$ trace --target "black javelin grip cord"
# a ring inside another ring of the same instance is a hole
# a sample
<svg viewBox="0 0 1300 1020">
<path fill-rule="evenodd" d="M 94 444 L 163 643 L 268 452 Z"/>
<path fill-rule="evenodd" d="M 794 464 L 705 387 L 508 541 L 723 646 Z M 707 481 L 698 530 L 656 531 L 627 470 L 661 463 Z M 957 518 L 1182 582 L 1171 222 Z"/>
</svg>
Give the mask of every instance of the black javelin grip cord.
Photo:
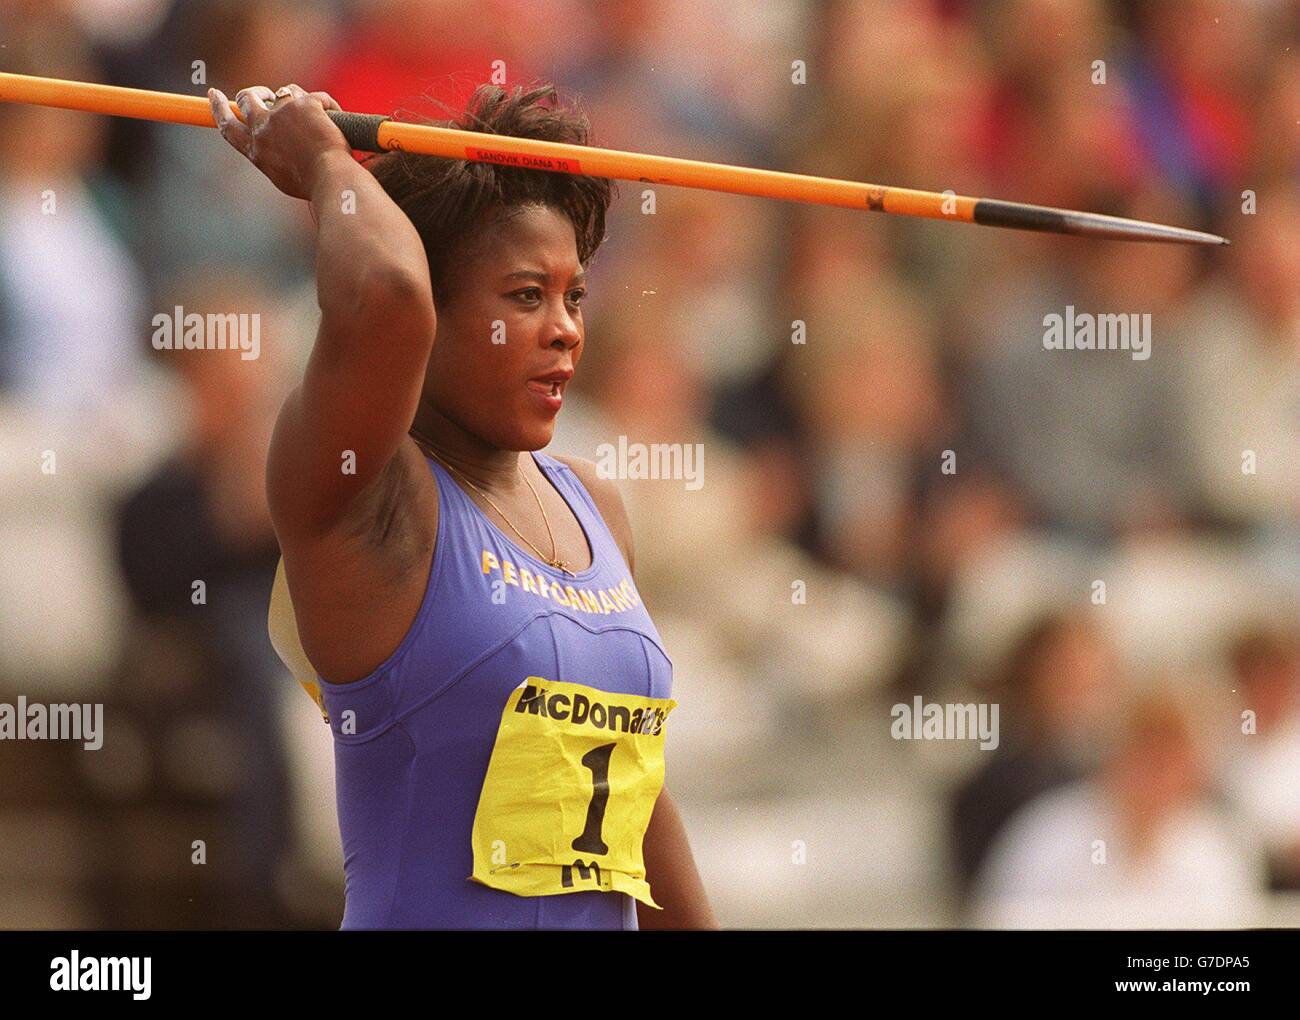
<svg viewBox="0 0 1300 1020">
<path fill-rule="evenodd" d="M 391 118 L 378 114 L 364 114 L 330 110 L 326 113 L 342 133 L 353 150 L 368 152 L 380 152 L 384 151 L 378 140 L 378 132 L 380 125 Z"/>
</svg>

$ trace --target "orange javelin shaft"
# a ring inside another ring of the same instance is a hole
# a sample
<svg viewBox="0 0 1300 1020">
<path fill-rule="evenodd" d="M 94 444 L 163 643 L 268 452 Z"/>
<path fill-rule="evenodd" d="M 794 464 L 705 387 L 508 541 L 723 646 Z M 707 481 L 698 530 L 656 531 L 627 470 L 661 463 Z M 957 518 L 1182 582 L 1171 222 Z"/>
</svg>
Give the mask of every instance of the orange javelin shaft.
<svg viewBox="0 0 1300 1020">
<path fill-rule="evenodd" d="M 398 122 L 382 116 L 329 112 L 355 149 L 375 151 L 394 149 L 449 158 L 492 162 L 535 169 L 689 187 L 905 215 L 1065 234 L 1121 239 L 1213 245 L 1229 244 L 1225 238 L 1203 232 L 1100 214 L 722 164 Z M 174 123 L 214 127 L 207 99 L 200 97 L 4 73 L 0 71 L 0 101 L 35 104 Z"/>
</svg>

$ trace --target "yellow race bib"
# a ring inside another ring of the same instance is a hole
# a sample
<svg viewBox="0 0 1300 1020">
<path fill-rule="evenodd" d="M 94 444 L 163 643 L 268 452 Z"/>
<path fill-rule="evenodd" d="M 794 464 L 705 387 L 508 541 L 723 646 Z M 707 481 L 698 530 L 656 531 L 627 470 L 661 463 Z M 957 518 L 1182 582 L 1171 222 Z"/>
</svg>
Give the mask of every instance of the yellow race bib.
<svg viewBox="0 0 1300 1020">
<path fill-rule="evenodd" d="M 522 896 L 553 895 L 592 890 L 624 892 L 653 907 L 642 851 L 642 842 L 664 780 L 664 724 L 676 701 L 608 692 L 580 684 L 529 677 L 507 698 L 479 800 L 472 831 L 474 881 Z"/>
</svg>

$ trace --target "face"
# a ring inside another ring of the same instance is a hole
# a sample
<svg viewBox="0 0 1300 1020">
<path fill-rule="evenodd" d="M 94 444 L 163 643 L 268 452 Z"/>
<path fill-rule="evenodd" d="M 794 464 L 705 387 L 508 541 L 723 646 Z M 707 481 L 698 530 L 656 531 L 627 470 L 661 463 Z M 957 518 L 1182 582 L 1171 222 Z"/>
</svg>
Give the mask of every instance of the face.
<svg viewBox="0 0 1300 1020">
<path fill-rule="evenodd" d="M 1088 625 L 1073 621 L 1061 629 L 1044 651 L 1035 671 L 1033 692 L 1041 722 L 1054 733 L 1087 731 L 1104 714 L 1114 690 L 1114 666 L 1110 650 L 1101 635 Z"/>
<path fill-rule="evenodd" d="M 489 446 L 512 450 L 537 450 L 549 444 L 566 387 L 581 356 L 584 336 L 581 302 L 585 294 L 585 274 L 578 260 L 573 224 L 561 213 L 546 206 L 515 209 L 474 237 L 448 280 L 449 295 L 437 306 L 437 329 L 424 389 L 424 399 L 456 425 Z"/>
</svg>

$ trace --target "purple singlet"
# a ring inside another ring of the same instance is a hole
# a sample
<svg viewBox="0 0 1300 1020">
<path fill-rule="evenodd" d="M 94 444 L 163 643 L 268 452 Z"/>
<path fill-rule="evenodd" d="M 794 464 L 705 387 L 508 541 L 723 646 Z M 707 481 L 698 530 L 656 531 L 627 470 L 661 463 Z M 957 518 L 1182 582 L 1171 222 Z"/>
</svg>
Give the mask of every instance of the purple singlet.
<svg viewBox="0 0 1300 1020">
<path fill-rule="evenodd" d="M 593 564 L 574 578 L 530 555 L 497 528 L 436 461 L 426 456 L 438 488 L 439 517 L 433 562 L 421 608 L 399 647 L 370 676 L 351 684 L 320 683 L 335 742 L 337 803 L 346 877 L 346 909 L 341 928 L 515 928 L 636 929 L 636 901 L 628 893 L 591 889 L 555 895 L 524 896 L 469 880 L 474 864 L 470 833 L 507 698 L 530 676 L 577 683 L 612 693 L 669 698 L 673 670 L 619 548 L 586 489 L 568 466 L 545 454 L 534 454 L 535 462 L 572 509 L 588 538 Z"/>
</svg>

